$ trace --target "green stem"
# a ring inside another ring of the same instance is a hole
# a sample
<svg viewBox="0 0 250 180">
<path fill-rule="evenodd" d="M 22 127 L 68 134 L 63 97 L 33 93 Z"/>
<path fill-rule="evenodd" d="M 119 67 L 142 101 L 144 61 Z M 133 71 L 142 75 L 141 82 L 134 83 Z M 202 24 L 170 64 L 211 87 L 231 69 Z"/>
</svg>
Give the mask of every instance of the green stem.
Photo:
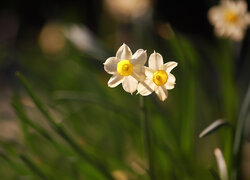
<svg viewBox="0 0 250 180">
<path fill-rule="evenodd" d="M 149 175 L 151 180 L 154 180 L 155 178 L 154 171 L 153 160 L 153 151 L 151 139 L 150 122 L 147 114 L 147 110 L 145 104 L 145 102 L 142 96 L 140 96 L 140 107 L 141 115 L 142 127 L 142 131 L 144 142 L 145 149 L 148 160 L 149 170 Z"/>
</svg>

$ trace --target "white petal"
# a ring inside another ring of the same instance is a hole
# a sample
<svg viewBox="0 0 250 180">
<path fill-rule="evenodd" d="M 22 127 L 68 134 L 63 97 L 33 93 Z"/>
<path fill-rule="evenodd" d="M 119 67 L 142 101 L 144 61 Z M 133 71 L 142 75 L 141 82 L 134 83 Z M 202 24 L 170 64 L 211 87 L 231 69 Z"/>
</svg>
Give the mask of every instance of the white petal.
<svg viewBox="0 0 250 180">
<path fill-rule="evenodd" d="M 111 74 L 115 74 L 113 73 L 117 72 L 117 63 L 120 61 L 115 57 L 111 57 L 107 59 L 104 64 L 104 69 L 107 73 Z"/>
<path fill-rule="evenodd" d="M 175 84 L 176 79 L 174 75 L 170 73 L 168 75 L 168 82 L 171 82 L 169 83 Z"/>
<path fill-rule="evenodd" d="M 137 87 L 138 94 L 143 95 L 141 96 L 146 96 L 151 94 L 154 90 L 154 86 L 155 86 L 152 80 L 153 79 L 147 79 L 143 82 L 139 83 L 138 88 Z"/>
<path fill-rule="evenodd" d="M 151 54 L 149 58 L 149 67 L 153 69 L 154 70 L 159 70 L 160 68 L 163 64 L 163 60 L 162 56 L 158 53 L 155 52 Z"/>
<path fill-rule="evenodd" d="M 117 86 L 122 82 L 124 78 L 118 74 L 114 74 L 109 80 L 108 82 L 108 86 L 112 88 Z"/>
<path fill-rule="evenodd" d="M 134 78 L 132 76 L 128 76 L 126 77 L 125 77 L 123 82 L 122 83 L 123 89 L 127 92 L 132 94 L 132 93 L 136 91 L 138 85 L 138 81 Z"/>
<path fill-rule="evenodd" d="M 247 12 L 247 3 L 244 1 L 240 1 L 242 0 L 238 1 L 237 1 L 236 5 L 237 4 L 235 7 L 235 10 L 240 14 L 241 13 L 245 14 L 243 13 Z"/>
<path fill-rule="evenodd" d="M 243 30 L 239 28 L 235 28 L 234 31 L 233 30 L 231 35 L 233 40 L 234 39 L 236 41 L 241 41 L 243 39 L 244 35 L 244 31 Z"/>
<path fill-rule="evenodd" d="M 222 1 L 221 2 L 221 8 L 229 9 L 227 8 L 231 9 L 234 9 L 235 8 L 235 4 L 236 4 L 234 1 L 224 0 Z"/>
<path fill-rule="evenodd" d="M 211 8 L 210 8 L 208 12 L 208 18 L 212 25 L 213 24 L 214 24 L 221 19 L 221 13 L 223 9 L 222 10 L 221 6 L 215 6 Z"/>
<path fill-rule="evenodd" d="M 147 58 L 147 54 L 145 50 L 141 49 L 140 49 L 136 51 L 132 57 L 131 62 L 133 65 L 139 64 L 144 65 L 146 62 Z"/>
<path fill-rule="evenodd" d="M 131 60 L 132 56 L 132 53 L 129 47 L 125 44 L 123 44 L 118 50 L 116 54 L 116 57 L 121 60 L 126 60 L 124 59 L 128 60 Z"/>
<path fill-rule="evenodd" d="M 156 91 L 155 91 L 159 99 L 162 101 L 166 100 L 168 96 L 168 92 L 166 88 L 163 86 L 161 86 L 157 88 Z"/>
<path fill-rule="evenodd" d="M 249 25 L 250 23 L 250 13 L 246 13 L 244 17 L 244 22 L 247 24 L 245 25 Z"/>
<path fill-rule="evenodd" d="M 170 73 L 168 75 L 168 80 L 166 84 L 164 85 L 166 89 L 168 89 L 169 90 L 174 88 L 176 79 L 175 80 L 175 76 Z"/>
<path fill-rule="evenodd" d="M 176 66 L 179 64 L 173 61 L 170 62 L 166 63 L 163 65 L 163 70 L 164 70 L 168 73 L 170 73 L 172 69 L 176 67 Z"/>
<path fill-rule="evenodd" d="M 133 69 L 133 73 L 132 76 L 139 81 L 144 81 L 146 77 L 145 74 L 145 70 L 144 66 L 140 65 L 135 65 Z"/>
<path fill-rule="evenodd" d="M 150 78 L 153 77 L 154 71 L 154 70 L 148 67 L 144 67 L 145 71 L 145 75 Z"/>
<path fill-rule="evenodd" d="M 174 88 L 175 84 L 168 82 L 164 85 L 167 90 L 170 90 Z"/>
</svg>

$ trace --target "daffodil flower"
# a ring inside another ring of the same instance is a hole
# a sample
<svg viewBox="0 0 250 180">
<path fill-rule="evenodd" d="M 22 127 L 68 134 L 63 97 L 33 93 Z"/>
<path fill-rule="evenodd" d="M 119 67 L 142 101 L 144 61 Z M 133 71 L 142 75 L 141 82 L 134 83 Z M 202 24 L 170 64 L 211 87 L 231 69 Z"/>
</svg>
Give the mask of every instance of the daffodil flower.
<svg viewBox="0 0 250 180">
<path fill-rule="evenodd" d="M 108 82 L 108 86 L 112 88 L 117 86 L 121 83 L 122 83 L 123 89 L 127 92 L 132 94 L 132 93 L 136 91 L 138 85 L 138 81 L 140 81 L 144 80 L 145 76 L 144 69 L 144 64 L 146 63 L 147 57 L 146 51 L 142 49 L 137 50 L 133 55 L 129 47 L 125 44 L 123 44 L 118 50 L 115 57 L 111 57 L 106 60 L 104 64 L 104 68 L 107 73 L 112 74 L 112 76 Z"/>
<path fill-rule="evenodd" d="M 221 1 L 220 5 L 211 8 L 208 12 L 208 18 L 211 23 L 211 24 L 215 26 L 215 33 L 217 36 L 221 36 L 228 37 L 236 41 L 240 41 L 243 39 L 245 32 L 247 28 L 250 23 L 250 13 L 247 12 L 247 3 L 243 0 L 236 1 L 228 0 L 221 0 Z"/>
<path fill-rule="evenodd" d="M 137 92 L 143 96 L 146 96 L 151 94 L 154 90 L 160 100 L 163 101 L 168 98 L 168 90 L 173 89 L 175 84 L 175 76 L 170 73 L 172 69 L 176 67 L 178 63 L 174 62 L 170 62 L 163 64 L 163 60 L 162 56 L 158 53 L 155 52 L 150 55 L 148 65 L 149 63 L 149 67 L 145 67 L 145 72 L 146 78 L 143 82 L 139 83 L 137 91 L 139 91 Z"/>
</svg>

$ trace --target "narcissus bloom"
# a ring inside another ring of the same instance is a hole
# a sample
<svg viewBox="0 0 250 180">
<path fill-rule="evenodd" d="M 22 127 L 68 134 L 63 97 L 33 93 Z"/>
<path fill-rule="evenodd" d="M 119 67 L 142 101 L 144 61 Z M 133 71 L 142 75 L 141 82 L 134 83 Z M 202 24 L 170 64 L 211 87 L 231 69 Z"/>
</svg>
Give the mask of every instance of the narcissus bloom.
<svg viewBox="0 0 250 180">
<path fill-rule="evenodd" d="M 247 12 L 247 3 L 243 0 L 234 1 L 230 0 L 221 0 L 221 1 L 220 5 L 211 8 L 208 13 L 208 18 L 211 23 L 211 24 L 215 26 L 215 33 L 217 36 L 221 36 L 228 37 L 236 41 L 241 41 L 245 35 L 245 31 L 250 23 L 250 13 Z"/>
<path fill-rule="evenodd" d="M 146 63 L 147 57 L 146 51 L 142 49 L 137 50 L 133 55 L 129 47 L 125 44 L 123 44 L 118 50 L 116 54 L 116 57 L 111 57 L 106 60 L 104 64 L 104 68 L 106 72 L 113 75 L 108 82 L 108 86 L 112 88 L 117 86 L 121 83 L 122 83 L 123 89 L 127 92 L 131 93 L 131 94 L 136 91 L 138 85 L 138 81 L 144 80 L 145 76 L 144 71 L 144 64 Z"/>
<path fill-rule="evenodd" d="M 145 71 L 146 79 L 138 85 L 138 93 L 142 95 L 142 96 L 146 96 L 150 94 L 155 91 L 155 92 L 161 101 L 164 101 L 168 96 L 168 90 L 173 89 L 175 84 L 175 76 L 170 73 L 172 69 L 176 67 L 178 63 L 174 62 L 170 62 L 163 64 L 163 60 L 162 56 L 158 53 L 155 52 L 150 55 L 148 65 L 149 63 L 149 67 L 145 67 Z"/>
<path fill-rule="evenodd" d="M 114 18 L 120 21 L 126 22 L 132 20 L 134 20 L 145 15 L 149 13 L 150 9 L 151 1 L 149 0 L 104 0 L 104 5 Z"/>
</svg>

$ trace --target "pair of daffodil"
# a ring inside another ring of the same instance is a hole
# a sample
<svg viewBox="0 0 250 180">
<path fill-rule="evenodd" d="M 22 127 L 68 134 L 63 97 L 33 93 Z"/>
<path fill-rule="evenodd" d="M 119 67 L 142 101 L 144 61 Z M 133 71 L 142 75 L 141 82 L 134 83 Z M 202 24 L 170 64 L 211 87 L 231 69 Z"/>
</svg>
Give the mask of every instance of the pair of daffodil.
<svg viewBox="0 0 250 180">
<path fill-rule="evenodd" d="M 168 96 L 168 90 L 173 89 L 175 84 L 175 77 L 170 73 L 172 69 L 176 67 L 177 63 L 172 61 L 164 64 L 162 56 L 158 53 L 155 52 L 150 55 L 148 62 L 149 67 L 144 66 L 147 60 L 147 54 L 145 50 L 141 49 L 137 50 L 133 55 L 129 47 L 124 43 L 118 50 L 115 57 L 111 57 L 106 60 L 104 64 L 104 68 L 106 72 L 113 75 L 108 82 L 108 86 L 112 88 L 117 86 L 122 82 L 123 89 L 127 92 L 132 94 L 137 90 L 138 94 L 145 96 L 149 95 L 154 92 L 155 92 L 161 101 L 164 101 Z"/>
</svg>

